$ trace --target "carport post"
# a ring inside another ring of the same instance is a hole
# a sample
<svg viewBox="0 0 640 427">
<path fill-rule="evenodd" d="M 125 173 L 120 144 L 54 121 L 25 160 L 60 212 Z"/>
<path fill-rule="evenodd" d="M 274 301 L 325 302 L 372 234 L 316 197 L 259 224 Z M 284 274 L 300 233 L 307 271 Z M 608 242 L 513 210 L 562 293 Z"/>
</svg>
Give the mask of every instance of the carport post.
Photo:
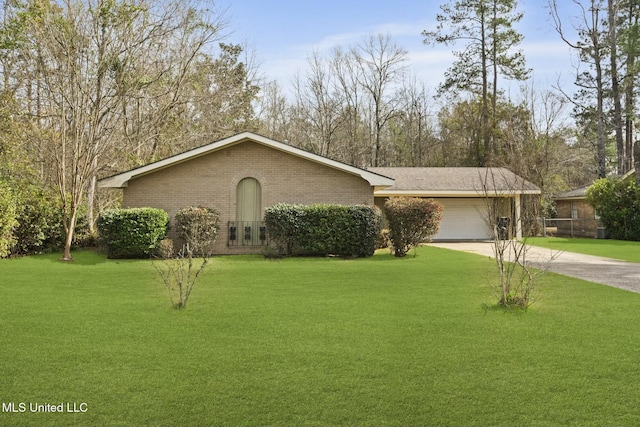
<svg viewBox="0 0 640 427">
<path fill-rule="evenodd" d="M 515 200 L 515 215 L 516 239 L 521 241 L 522 237 L 522 229 L 521 206 L 521 201 L 520 194 L 516 193 L 514 198 Z"/>
</svg>

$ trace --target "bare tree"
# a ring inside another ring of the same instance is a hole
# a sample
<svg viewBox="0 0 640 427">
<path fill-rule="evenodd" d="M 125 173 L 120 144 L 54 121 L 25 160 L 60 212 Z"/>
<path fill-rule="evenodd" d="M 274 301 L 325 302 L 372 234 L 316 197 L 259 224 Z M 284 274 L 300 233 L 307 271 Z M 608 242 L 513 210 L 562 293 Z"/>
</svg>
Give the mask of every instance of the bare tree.
<svg viewBox="0 0 640 427">
<path fill-rule="evenodd" d="M 62 204 L 65 246 L 62 260 L 73 260 L 71 249 L 78 213 L 87 189 L 90 207 L 95 193 L 95 179 L 104 160 L 110 158 L 121 145 L 116 143 L 121 138 L 120 123 L 125 123 L 124 135 L 128 135 L 127 123 L 132 114 L 127 105 L 140 101 L 139 93 L 161 81 L 165 82 L 171 77 L 170 93 L 176 103 L 187 72 L 203 48 L 218 36 L 221 22 L 206 22 L 199 18 L 192 4 L 177 1 L 149 3 L 144 0 L 133 0 L 116 2 L 104 0 L 83 1 L 79 0 L 66 0 L 55 3 L 32 1 L 26 4 L 24 14 L 29 24 L 25 27 L 32 44 L 21 46 L 21 52 L 33 65 L 40 90 L 40 123 L 47 131 L 41 143 L 54 165 L 57 186 Z M 155 52 L 157 65 L 166 58 L 165 66 L 151 67 L 141 60 Z M 166 119 L 166 113 L 175 103 L 155 111 L 160 120 Z M 169 54 L 174 46 L 182 54 L 177 60 Z"/>
<path fill-rule="evenodd" d="M 263 84 L 260 95 L 257 102 L 257 116 L 260 122 L 260 132 L 266 136 L 281 141 L 286 141 L 290 139 L 288 129 L 290 124 L 289 115 L 289 106 L 286 97 L 276 80 Z"/>
<path fill-rule="evenodd" d="M 498 304 L 504 307 L 514 307 L 527 308 L 534 302 L 539 276 L 548 269 L 543 266 L 539 270 L 531 267 L 528 259 L 529 248 L 523 236 L 521 225 L 522 221 L 522 211 L 519 191 L 525 187 L 524 179 L 501 168 L 480 168 L 479 177 L 482 184 L 479 192 L 485 199 L 485 220 L 491 232 L 491 237 L 494 256 L 499 277 L 499 282 L 495 287 Z"/>
<path fill-rule="evenodd" d="M 585 63 L 593 69 L 593 73 L 583 72 L 576 68 L 576 85 L 586 91 L 585 95 L 596 97 L 595 115 L 597 146 L 597 173 L 599 177 L 606 177 L 606 138 L 604 101 L 605 97 L 605 64 L 607 44 L 606 35 L 603 29 L 603 15 L 606 10 L 602 0 L 589 0 L 587 8 L 578 0 L 571 0 L 580 12 L 580 22 L 574 24 L 582 38 L 577 41 L 570 40 L 563 26 L 557 0 L 549 0 L 550 10 L 556 30 L 564 42 L 578 53 L 580 60 Z M 589 110 L 591 106 L 580 103 L 571 97 L 568 98 L 579 108 L 583 110 Z"/>
<path fill-rule="evenodd" d="M 360 71 L 358 75 L 360 84 L 369 97 L 372 114 L 371 126 L 373 133 L 373 151 L 372 166 L 379 166 L 383 160 L 381 154 L 383 139 L 382 134 L 384 126 L 396 111 L 397 99 L 394 95 L 393 85 L 399 82 L 406 68 L 403 64 L 407 59 L 407 51 L 397 46 L 389 37 L 380 34 L 376 36 L 369 36 L 363 43 L 352 49 L 352 54 Z"/>
<path fill-rule="evenodd" d="M 335 75 L 328 64 L 315 50 L 308 59 L 309 71 L 305 78 L 298 75 L 293 83 L 295 96 L 296 107 L 301 117 L 301 124 L 305 129 L 310 148 L 315 152 L 324 156 L 328 156 L 332 153 L 337 132 L 344 119 L 342 112 L 343 104 L 340 93 L 336 91 Z"/>
</svg>

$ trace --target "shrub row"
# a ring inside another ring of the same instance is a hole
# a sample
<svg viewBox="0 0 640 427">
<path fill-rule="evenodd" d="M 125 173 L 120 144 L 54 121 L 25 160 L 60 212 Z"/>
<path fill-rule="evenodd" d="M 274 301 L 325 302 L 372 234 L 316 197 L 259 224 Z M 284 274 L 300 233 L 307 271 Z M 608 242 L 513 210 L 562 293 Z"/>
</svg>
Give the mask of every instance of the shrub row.
<svg viewBox="0 0 640 427">
<path fill-rule="evenodd" d="M 265 210 L 265 220 L 271 242 L 276 244 L 285 255 L 311 255 L 320 256 L 335 255 L 345 257 L 363 257 L 370 256 L 375 252 L 377 240 L 381 227 L 381 214 L 378 208 L 362 205 L 348 205 L 316 204 L 307 206 L 287 204 L 277 204 Z"/>
<path fill-rule="evenodd" d="M 62 216 L 60 200 L 57 196 L 47 192 L 40 187 L 27 182 L 12 182 L 0 181 L 0 257 L 32 254 L 45 252 L 63 247 L 64 241 L 64 234 L 62 224 Z M 94 243 L 93 237 L 90 233 L 87 217 L 87 210 L 84 205 L 78 213 L 76 229 L 74 236 L 74 245 L 85 246 Z"/>
<path fill-rule="evenodd" d="M 106 247 L 109 258 L 140 258 L 149 257 L 154 251 L 158 241 L 162 240 L 166 235 L 168 230 L 169 216 L 165 210 L 152 208 L 134 208 L 130 209 L 116 209 L 106 210 L 100 213 L 97 223 L 101 243 Z"/>
</svg>

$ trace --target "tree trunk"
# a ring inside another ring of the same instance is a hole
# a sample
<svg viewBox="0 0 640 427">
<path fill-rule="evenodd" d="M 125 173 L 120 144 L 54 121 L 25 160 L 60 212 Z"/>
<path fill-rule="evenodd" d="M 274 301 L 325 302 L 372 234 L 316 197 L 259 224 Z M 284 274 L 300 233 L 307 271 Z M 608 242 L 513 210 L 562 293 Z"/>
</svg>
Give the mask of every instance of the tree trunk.
<svg viewBox="0 0 640 427">
<path fill-rule="evenodd" d="M 75 228 L 77 217 L 77 206 L 71 206 L 71 212 L 69 218 L 64 217 L 63 220 L 64 224 L 63 224 L 65 232 L 65 244 L 64 246 L 63 257 L 59 260 L 64 261 L 75 261 L 71 253 L 71 249 Z"/>
<path fill-rule="evenodd" d="M 95 231 L 95 214 L 94 210 L 95 202 L 95 196 L 97 184 L 97 178 L 94 174 L 89 180 L 89 184 L 87 190 L 87 217 L 89 232 L 93 234 Z"/>
<path fill-rule="evenodd" d="M 481 137 L 483 142 L 484 152 L 479 162 L 478 166 L 482 167 L 486 166 L 490 163 L 491 143 L 489 124 L 488 87 L 488 74 L 487 70 L 488 54 L 486 46 L 486 30 L 485 26 L 486 22 L 484 14 L 485 10 L 481 7 L 481 15 L 480 19 L 481 25 L 481 42 L 482 86 L 481 117 Z"/>
<path fill-rule="evenodd" d="M 613 104 L 614 102 L 613 121 L 615 131 L 615 135 L 617 155 L 617 169 L 619 176 L 627 172 L 626 165 L 626 159 L 628 155 L 625 151 L 625 147 L 622 129 L 622 113 L 618 74 L 617 35 L 616 23 L 617 11 L 615 0 L 608 0 L 608 16 L 609 30 L 610 52 L 610 66 Z"/>
</svg>

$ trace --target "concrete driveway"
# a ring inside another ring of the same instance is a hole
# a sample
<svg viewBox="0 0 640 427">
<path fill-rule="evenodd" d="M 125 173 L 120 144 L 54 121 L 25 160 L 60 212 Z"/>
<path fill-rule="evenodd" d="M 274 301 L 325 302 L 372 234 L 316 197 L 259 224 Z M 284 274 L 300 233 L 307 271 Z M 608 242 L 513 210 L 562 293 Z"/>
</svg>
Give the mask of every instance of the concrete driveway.
<svg viewBox="0 0 640 427">
<path fill-rule="evenodd" d="M 568 252 L 560 252 L 541 247 L 529 246 L 527 254 L 528 263 L 534 267 L 543 268 L 547 266 L 548 271 L 627 290 L 640 293 L 640 264 L 607 258 Z M 433 242 L 431 246 L 474 253 L 492 258 L 494 257 L 492 243 L 488 242 Z"/>
</svg>

